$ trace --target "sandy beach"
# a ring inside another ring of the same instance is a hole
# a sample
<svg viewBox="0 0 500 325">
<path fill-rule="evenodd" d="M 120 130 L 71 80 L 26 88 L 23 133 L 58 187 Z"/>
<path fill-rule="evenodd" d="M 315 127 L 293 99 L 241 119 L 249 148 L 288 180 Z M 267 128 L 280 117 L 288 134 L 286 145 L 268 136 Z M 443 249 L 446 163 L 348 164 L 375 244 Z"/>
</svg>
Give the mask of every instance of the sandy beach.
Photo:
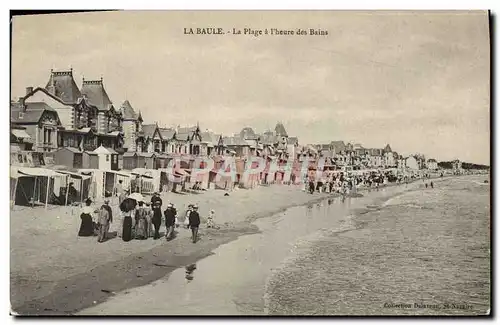
<svg viewBox="0 0 500 325">
<path fill-rule="evenodd" d="M 132 287 L 141 286 L 163 277 L 174 269 L 184 266 L 210 254 L 213 249 L 244 234 L 256 233 L 258 229 L 249 221 L 275 213 L 294 205 L 302 205 L 313 200 L 320 200 L 330 195 L 317 193 L 313 195 L 303 192 L 299 186 L 282 186 L 276 185 L 267 187 L 263 186 L 250 190 L 237 189 L 225 197 L 223 191 L 205 191 L 198 194 L 184 194 L 166 193 L 162 195 L 163 201 L 174 203 L 179 212 L 183 212 L 189 203 L 198 203 L 202 217 L 206 216 L 211 208 L 216 210 L 216 223 L 222 228 L 218 230 L 200 229 L 200 240 L 196 245 L 189 241 L 190 231 L 180 228 L 176 239 L 168 243 L 164 239 L 154 240 L 124 242 L 119 238 L 114 238 L 100 245 L 95 238 L 82 238 L 77 236 L 80 221 L 78 209 L 69 207 L 29 208 L 15 206 L 11 213 L 11 304 L 14 311 L 21 314 L 68 314 L 105 300 L 109 296 L 109 292 L 116 292 Z M 116 220 L 109 230 L 113 233 L 120 229 Z M 112 208 L 117 214 L 117 206 Z"/>
<path fill-rule="evenodd" d="M 76 315 L 331 315 L 395 314 L 399 310 L 384 308 L 384 302 L 405 301 L 406 288 L 416 285 L 412 278 L 417 277 L 430 283 L 424 293 L 415 292 L 408 301 L 422 303 L 451 302 L 468 302 L 471 306 L 465 314 L 484 314 L 488 287 L 475 285 L 485 280 L 486 269 L 478 267 L 483 273 L 467 267 L 467 251 L 461 251 L 449 257 L 443 250 L 450 242 L 460 245 L 461 239 L 449 237 L 450 233 L 467 237 L 463 228 L 450 229 L 454 224 L 455 210 L 448 205 L 443 208 L 450 211 L 444 220 L 439 219 L 441 212 L 436 212 L 437 218 L 429 217 L 428 211 L 434 211 L 432 207 L 423 209 L 415 205 L 415 198 L 427 197 L 425 205 L 438 206 L 453 193 L 467 197 L 461 186 L 471 184 L 469 178 L 437 180 L 435 189 L 425 188 L 423 181 L 366 192 L 363 197 L 349 198 L 344 201 L 340 198 L 330 198 L 291 208 L 266 218 L 261 218 L 251 223 L 258 227 L 259 233 L 246 235 L 216 248 L 211 255 L 199 261 L 191 279 L 187 279 L 184 268 L 180 268 L 165 277 L 145 286 L 112 293 L 107 301 L 81 311 Z M 431 270 L 448 269 L 458 263 L 463 264 L 462 272 L 457 271 L 444 287 L 435 282 L 437 277 L 419 273 L 422 267 Z M 461 314 L 461 310 L 411 309 L 405 314 Z M 486 227 L 480 227 L 485 230 L 474 235 L 473 242 L 484 246 Z M 405 277 L 385 277 L 391 269 L 396 269 Z M 414 255 L 421 256 L 424 249 L 425 260 L 415 264 Z M 451 292 L 446 287 L 454 285 L 464 289 Z M 392 292 L 393 298 L 381 296 L 379 292 Z M 474 251 L 473 255 L 479 257 L 485 254 Z M 437 244 L 445 239 L 445 247 Z M 475 299 L 465 299 L 469 295 L 475 295 Z M 488 221 L 481 216 L 481 223 Z M 483 193 L 478 204 L 485 198 Z M 420 242 L 422 236 L 428 241 Z M 414 215 L 418 211 L 418 221 Z M 365 283 L 373 283 L 366 288 Z"/>
<path fill-rule="evenodd" d="M 262 217 L 270 216 L 291 207 L 303 205 L 339 195 L 324 193 L 311 195 L 303 191 L 301 186 L 259 186 L 251 190 L 238 189 L 225 196 L 223 191 L 203 191 L 198 194 L 186 194 L 164 193 L 162 197 L 164 203 L 173 202 L 181 214 L 190 203 L 198 203 L 202 217 L 206 216 L 211 209 L 215 209 L 218 230 L 201 228 L 199 242 L 194 244 L 189 241 L 190 230 L 179 229 L 175 240 L 167 243 L 166 239 L 124 242 L 117 237 L 99 245 L 96 238 L 82 238 L 77 236 L 80 221 L 78 208 L 65 207 L 33 208 L 14 207 L 11 217 L 11 308 L 19 314 L 72 314 L 89 307 L 97 305 L 116 293 L 128 289 L 145 285 L 162 278 L 175 270 L 213 254 L 214 249 L 243 235 L 257 233 L 260 229 L 252 222 Z M 120 230 L 116 219 L 110 230 L 112 234 Z M 421 179 L 408 187 L 424 186 Z M 400 190 L 404 190 L 405 185 L 399 185 Z M 112 209 L 118 213 L 116 204 Z"/>
</svg>

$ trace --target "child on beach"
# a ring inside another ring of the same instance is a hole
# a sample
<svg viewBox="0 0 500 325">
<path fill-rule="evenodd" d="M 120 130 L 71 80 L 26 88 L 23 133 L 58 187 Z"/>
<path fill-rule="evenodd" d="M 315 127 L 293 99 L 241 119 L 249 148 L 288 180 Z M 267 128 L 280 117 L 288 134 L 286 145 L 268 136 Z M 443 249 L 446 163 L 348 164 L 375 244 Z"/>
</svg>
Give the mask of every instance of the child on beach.
<svg viewBox="0 0 500 325">
<path fill-rule="evenodd" d="M 207 228 L 215 228 L 215 224 L 214 220 L 215 214 L 214 210 L 211 210 L 209 215 L 207 219 Z"/>
</svg>

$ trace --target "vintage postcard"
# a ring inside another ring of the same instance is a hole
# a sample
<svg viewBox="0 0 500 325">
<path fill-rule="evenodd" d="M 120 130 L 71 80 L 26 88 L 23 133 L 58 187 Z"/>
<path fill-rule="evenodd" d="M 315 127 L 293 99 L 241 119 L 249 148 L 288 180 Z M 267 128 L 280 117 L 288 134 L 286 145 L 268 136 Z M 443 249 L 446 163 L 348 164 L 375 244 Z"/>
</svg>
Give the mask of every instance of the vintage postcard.
<svg viewBox="0 0 500 325">
<path fill-rule="evenodd" d="M 202 315 L 455 316 L 487 315 L 491 314 L 490 141 L 490 17 L 488 11 L 108 11 L 13 16 L 11 23 L 10 180 L 10 299 L 12 315 Z"/>
</svg>

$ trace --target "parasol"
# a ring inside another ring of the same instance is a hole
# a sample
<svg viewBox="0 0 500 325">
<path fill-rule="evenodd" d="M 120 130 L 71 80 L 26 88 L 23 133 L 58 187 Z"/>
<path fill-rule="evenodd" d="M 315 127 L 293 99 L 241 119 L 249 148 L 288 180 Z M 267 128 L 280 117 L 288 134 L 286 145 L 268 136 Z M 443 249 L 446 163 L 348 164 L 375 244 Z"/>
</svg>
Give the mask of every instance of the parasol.
<svg viewBox="0 0 500 325">
<path fill-rule="evenodd" d="M 136 200 L 138 202 L 143 201 L 141 202 L 145 202 L 145 201 L 144 197 L 139 193 L 135 192 L 131 194 L 127 197 L 130 199 Z"/>
<path fill-rule="evenodd" d="M 128 212 L 132 210 L 136 207 L 137 203 L 137 202 L 135 199 L 127 198 L 123 200 L 123 201 L 120 205 L 120 210 L 124 212 Z"/>
</svg>

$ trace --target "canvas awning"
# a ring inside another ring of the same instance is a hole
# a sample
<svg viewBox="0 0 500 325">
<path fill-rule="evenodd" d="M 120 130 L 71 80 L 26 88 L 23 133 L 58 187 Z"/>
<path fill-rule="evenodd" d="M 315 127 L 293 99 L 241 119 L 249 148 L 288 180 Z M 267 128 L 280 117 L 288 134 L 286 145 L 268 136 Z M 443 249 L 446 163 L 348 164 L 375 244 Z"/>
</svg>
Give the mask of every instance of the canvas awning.
<svg viewBox="0 0 500 325">
<path fill-rule="evenodd" d="M 84 179 L 88 179 L 92 177 L 90 175 L 86 175 L 73 172 L 62 170 L 58 170 L 57 173 L 59 173 L 69 175 L 73 177 L 81 178 Z"/>
<path fill-rule="evenodd" d="M 31 139 L 30 135 L 24 130 L 17 129 L 13 129 L 12 128 L 11 133 L 18 138 L 23 139 Z"/>
<path fill-rule="evenodd" d="M 41 168 L 21 167 L 11 166 L 11 178 L 13 174 L 14 175 L 18 175 L 18 177 L 25 176 L 30 176 L 49 177 L 53 177 L 60 176 L 62 175 L 58 173 L 49 169 Z"/>
</svg>

